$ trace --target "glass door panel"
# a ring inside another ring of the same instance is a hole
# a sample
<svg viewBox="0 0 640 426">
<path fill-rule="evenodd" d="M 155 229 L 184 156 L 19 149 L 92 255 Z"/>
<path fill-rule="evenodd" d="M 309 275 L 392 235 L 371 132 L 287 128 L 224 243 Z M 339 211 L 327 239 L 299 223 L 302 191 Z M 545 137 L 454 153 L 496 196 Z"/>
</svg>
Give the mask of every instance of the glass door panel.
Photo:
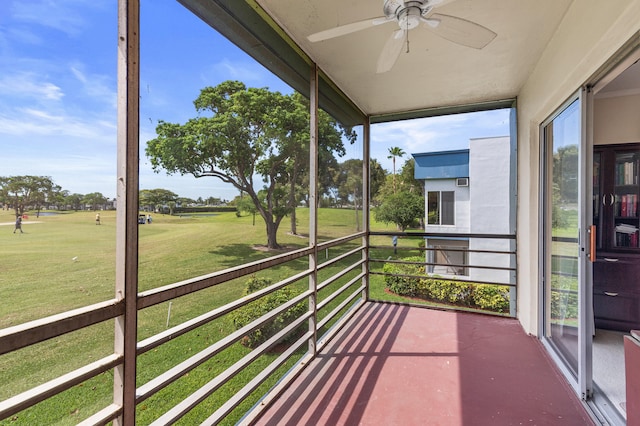
<svg viewBox="0 0 640 426">
<path fill-rule="evenodd" d="M 580 297 L 580 242 L 581 208 L 579 187 L 580 179 L 581 112 L 579 98 L 568 105 L 543 128 L 544 144 L 544 187 L 543 194 L 545 210 L 544 215 L 544 271 L 545 319 L 544 336 L 573 375 L 576 383 L 579 375 L 580 341 L 579 301 Z"/>
</svg>

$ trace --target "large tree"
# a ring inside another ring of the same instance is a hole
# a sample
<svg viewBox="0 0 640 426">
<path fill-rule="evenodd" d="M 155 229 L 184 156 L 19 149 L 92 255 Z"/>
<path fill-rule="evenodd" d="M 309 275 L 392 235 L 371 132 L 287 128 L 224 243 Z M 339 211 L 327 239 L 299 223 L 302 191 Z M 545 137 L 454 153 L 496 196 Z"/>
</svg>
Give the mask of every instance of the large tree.
<svg viewBox="0 0 640 426">
<path fill-rule="evenodd" d="M 37 176 L 26 175 L 22 176 L 18 176 L 0 177 L 0 194 L 7 204 L 14 209 L 16 216 L 22 215 L 27 207 L 35 208 L 38 212 L 43 204 L 49 200 L 53 200 L 61 188 L 52 181 L 51 177 L 45 176 Z"/>
<path fill-rule="evenodd" d="M 283 152 L 288 158 L 286 162 L 285 172 L 288 183 L 288 203 L 290 207 L 290 232 L 297 235 L 295 208 L 303 200 L 308 206 L 308 199 L 310 178 L 309 174 L 310 140 L 310 106 L 308 100 L 298 93 L 284 98 L 285 107 L 275 119 L 283 120 L 277 123 L 277 127 L 281 132 L 280 139 Z M 318 194 L 321 194 L 324 186 L 328 182 L 321 177 L 329 175 L 328 170 L 331 165 L 337 163 L 335 155 L 342 156 L 345 152 L 342 136 L 350 142 L 355 141 L 355 134 L 350 129 L 340 125 L 325 112 L 319 110 L 318 117 L 318 136 L 319 140 L 318 153 Z"/>
<path fill-rule="evenodd" d="M 156 129 L 157 137 L 147 142 L 146 152 L 155 171 L 163 169 L 168 173 L 190 174 L 197 178 L 208 176 L 214 177 L 232 185 L 251 199 L 265 222 L 268 248 L 279 248 L 277 241 L 277 231 L 282 219 L 293 211 L 296 201 L 291 195 L 292 189 L 299 182 L 304 155 L 308 150 L 308 110 L 295 94 L 288 96 L 262 88 L 247 88 L 242 82 L 226 81 L 217 86 L 204 88 L 194 103 L 199 116 L 181 124 L 160 121 Z M 333 121 L 331 131 L 338 142 L 332 149 L 337 150 L 341 147 L 342 136 L 350 133 Z M 262 188 L 258 187 L 254 180 L 257 176 L 262 180 Z M 322 144 L 328 134 L 318 140 Z"/>
<path fill-rule="evenodd" d="M 334 180 L 332 193 L 337 205 L 341 206 L 348 205 L 352 205 L 356 213 L 356 225 L 358 230 L 360 230 L 358 211 L 362 208 L 362 196 L 363 182 L 362 178 L 363 160 L 359 159 L 350 159 L 339 164 L 334 174 Z M 376 194 L 384 181 L 386 173 L 378 161 L 374 159 L 370 159 L 370 194 Z"/>
<path fill-rule="evenodd" d="M 107 202 L 107 198 L 103 194 L 99 192 L 95 192 L 84 195 L 82 201 L 86 205 L 90 205 L 92 210 L 98 210 L 98 206 L 99 207 L 105 208 Z"/>
<path fill-rule="evenodd" d="M 424 217 L 424 197 L 414 193 L 406 191 L 398 191 L 385 197 L 384 201 L 379 207 L 374 210 L 374 216 L 377 221 L 388 223 L 394 223 L 402 232 L 414 222 Z"/>
<path fill-rule="evenodd" d="M 178 199 L 178 195 L 173 192 L 169 190 L 163 189 L 142 189 L 139 194 L 139 203 L 141 207 L 146 207 L 151 210 L 153 210 L 155 206 L 159 205 L 163 206 L 172 201 L 176 201 Z"/>
<path fill-rule="evenodd" d="M 399 229 L 404 229 L 417 219 L 422 227 L 424 223 L 424 181 L 415 179 L 414 175 L 415 171 L 415 160 L 412 158 L 406 161 L 397 175 L 389 175 L 381 187 L 375 201 L 375 205 L 380 208 L 375 213 L 377 220 L 389 223 L 395 223 Z"/>
<path fill-rule="evenodd" d="M 389 155 L 387 158 L 392 159 L 393 165 L 393 183 L 394 185 L 393 188 L 395 192 L 395 186 L 396 164 L 396 158 L 401 158 L 406 154 L 404 150 L 403 150 L 399 147 L 391 147 L 388 149 Z"/>
</svg>

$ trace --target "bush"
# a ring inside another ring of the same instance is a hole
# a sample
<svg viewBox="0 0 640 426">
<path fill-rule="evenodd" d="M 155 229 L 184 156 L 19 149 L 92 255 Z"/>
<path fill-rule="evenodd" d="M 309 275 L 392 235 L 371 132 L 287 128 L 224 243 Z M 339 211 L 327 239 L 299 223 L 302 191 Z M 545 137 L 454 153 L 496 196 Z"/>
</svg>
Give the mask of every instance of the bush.
<svg viewBox="0 0 640 426">
<path fill-rule="evenodd" d="M 504 286 L 490 285 L 484 284 L 480 284 L 475 287 L 473 294 L 473 300 L 476 306 L 482 309 L 498 312 L 509 312 L 510 303 L 509 300 L 509 293 Z"/>
<path fill-rule="evenodd" d="M 574 277 L 562 276 L 554 273 L 551 278 L 551 318 L 555 319 L 578 318 L 578 304 L 577 279 Z"/>
<path fill-rule="evenodd" d="M 385 263 L 383 267 L 383 271 L 385 274 L 385 282 L 388 289 L 394 293 L 405 296 L 414 297 L 419 296 L 418 291 L 418 284 L 419 278 L 396 276 L 390 275 L 388 274 L 417 275 L 423 275 L 424 269 L 418 265 L 410 265 L 391 263 Z M 424 258 L 417 256 L 402 259 L 402 260 L 412 262 L 422 262 Z"/>
<path fill-rule="evenodd" d="M 470 282 L 456 281 L 437 276 L 426 276 L 424 265 L 385 263 L 383 269 L 386 288 L 390 291 L 401 296 L 414 297 L 431 301 L 502 313 L 509 311 L 509 290 L 507 286 L 501 285 L 482 284 Z M 402 261 L 423 263 L 424 259 L 419 256 L 403 258 Z M 411 275 L 409 276 L 397 276 L 399 275 Z"/>
<path fill-rule="evenodd" d="M 260 317 L 277 308 L 292 299 L 295 295 L 291 288 L 285 287 L 261 298 L 231 313 L 230 316 L 236 329 L 237 330 L 245 326 Z M 294 320 L 303 315 L 307 308 L 305 304 L 301 302 L 245 336 L 242 343 L 249 348 L 255 348 L 264 342 L 287 326 Z M 267 278 L 260 278 L 253 276 L 247 280 L 245 294 L 250 294 L 267 287 L 271 284 L 271 280 Z M 293 333 L 288 337 L 283 340 L 288 341 L 299 335 L 298 333 Z"/>
</svg>

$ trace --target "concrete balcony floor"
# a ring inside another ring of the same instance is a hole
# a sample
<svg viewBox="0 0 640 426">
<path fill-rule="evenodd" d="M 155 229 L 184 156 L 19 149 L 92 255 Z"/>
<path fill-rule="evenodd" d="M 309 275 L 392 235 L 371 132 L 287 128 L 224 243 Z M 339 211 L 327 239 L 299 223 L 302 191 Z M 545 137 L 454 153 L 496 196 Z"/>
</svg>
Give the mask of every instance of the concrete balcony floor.
<svg viewBox="0 0 640 426">
<path fill-rule="evenodd" d="M 261 425 L 537 425 L 590 425 L 594 424 L 584 407 L 545 351 L 539 340 L 526 334 L 517 320 L 477 314 L 443 311 L 390 304 L 368 303 L 311 364 L 257 421 Z"/>
</svg>

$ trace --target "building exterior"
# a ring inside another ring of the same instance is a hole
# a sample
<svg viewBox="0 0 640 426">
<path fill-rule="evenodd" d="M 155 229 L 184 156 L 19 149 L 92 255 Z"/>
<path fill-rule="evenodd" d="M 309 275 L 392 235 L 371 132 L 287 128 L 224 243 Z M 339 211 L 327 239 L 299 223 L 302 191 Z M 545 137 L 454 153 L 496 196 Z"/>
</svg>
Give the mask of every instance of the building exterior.
<svg viewBox="0 0 640 426">
<path fill-rule="evenodd" d="M 471 280 L 511 284 L 515 278 L 511 271 L 490 269 L 486 266 L 509 268 L 513 264 L 512 256 L 506 253 L 513 251 L 513 241 L 507 240 L 471 237 L 467 234 L 487 234 L 508 235 L 514 232 L 513 219 L 515 215 L 512 210 L 515 204 L 513 188 L 515 179 L 510 137 L 498 137 L 470 139 L 469 149 L 451 151 L 429 152 L 413 154 L 416 164 L 414 177 L 425 181 L 425 229 L 427 233 L 443 234 L 443 237 L 426 237 L 427 262 L 431 264 L 429 272 L 447 276 L 464 276 Z M 464 234 L 459 237 L 450 234 Z"/>
</svg>

